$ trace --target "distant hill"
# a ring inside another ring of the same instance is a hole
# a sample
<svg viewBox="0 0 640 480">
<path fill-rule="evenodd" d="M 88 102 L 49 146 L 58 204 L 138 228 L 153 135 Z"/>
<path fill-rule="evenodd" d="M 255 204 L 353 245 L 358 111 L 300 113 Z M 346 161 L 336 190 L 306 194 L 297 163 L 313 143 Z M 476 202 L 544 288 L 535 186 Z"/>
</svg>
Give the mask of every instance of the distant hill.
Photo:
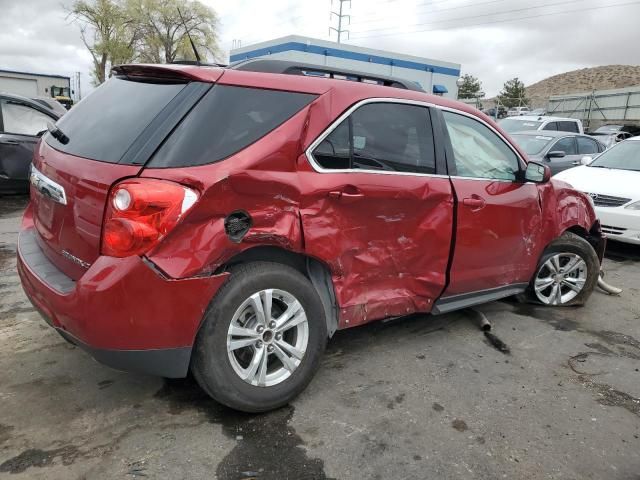
<svg viewBox="0 0 640 480">
<path fill-rule="evenodd" d="M 593 90 L 612 89 L 640 85 L 640 65 L 609 65 L 590 68 L 586 68 L 555 75 L 540 81 L 530 86 L 526 87 L 527 97 L 532 100 L 532 105 L 545 105 L 549 96 L 571 93 L 587 92 Z"/>
</svg>

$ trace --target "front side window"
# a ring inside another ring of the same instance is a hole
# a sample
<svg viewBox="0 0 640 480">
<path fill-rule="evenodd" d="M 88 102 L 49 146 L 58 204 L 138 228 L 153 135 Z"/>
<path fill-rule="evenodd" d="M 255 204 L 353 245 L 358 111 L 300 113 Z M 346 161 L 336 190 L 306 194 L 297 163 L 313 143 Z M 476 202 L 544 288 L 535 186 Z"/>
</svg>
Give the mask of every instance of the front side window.
<svg viewBox="0 0 640 480">
<path fill-rule="evenodd" d="M 47 130 L 47 122 L 56 122 L 53 118 L 29 106 L 22 103 L 9 100 L 3 100 L 1 105 L 3 129 L 4 132 L 13 134 L 34 136 L 43 131 Z"/>
<path fill-rule="evenodd" d="M 550 151 L 561 151 L 565 153 L 565 155 L 577 155 L 575 141 L 574 137 L 566 137 L 559 140 L 551 147 Z"/>
<path fill-rule="evenodd" d="M 561 131 L 571 132 L 575 133 L 579 133 L 579 131 L 577 123 L 573 121 L 562 121 L 558 122 L 558 130 Z"/>
<path fill-rule="evenodd" d="M 445 111 L 443 113 L 453 150 L 457 176 L 465 177 L 510 180 L 516 180 L 520 168 L 518 157 L 514 152 L 496 133 L 480 122 L 469 117 L 451 112 Z"/>
<path fill-rule="evenodd" d="M 598 145 L 596 141 L 583 137 L 576 137 L 578 149 L 578 153 L 583 155 L 587 155 L 592 154 L 600 152 L 599 151 Z"/>
<path fill-rule="evenodd" d="M 313 151 L 313 157 L 320 166 L 327 169 L 355 169 L 435 174 L 435 159 L 433 137 L 429 110 L 425 107 L 395 103 L 372 103 L 360 107 L 331 132 Z"/>
<path fill-rule="evenodd" d="M 549 123 L 543 127 L 543 130 L 556 131 L 558 130 L 558 126 L 557 122 L 551 122 Z"/>
</svg>

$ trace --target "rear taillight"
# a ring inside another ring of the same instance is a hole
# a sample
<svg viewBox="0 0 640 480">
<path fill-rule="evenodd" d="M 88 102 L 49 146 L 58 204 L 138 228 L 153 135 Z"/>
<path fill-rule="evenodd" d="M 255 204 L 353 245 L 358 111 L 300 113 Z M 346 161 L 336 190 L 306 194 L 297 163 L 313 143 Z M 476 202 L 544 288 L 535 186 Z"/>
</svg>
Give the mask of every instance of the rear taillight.
<svg viewBox="0 0 640 480">
<path fill-rule="evenodd" d="M 117 257 L 145 254 L 173 229 L 184 215 L 195 203 L 198 197 L 196 192 L 179 184 L 168 181 L 152 179 L 130 179 L 117 184 L 112 190 L 109 196 L 103 231 L 102 246 L 102 254 Z"/>
</svg>

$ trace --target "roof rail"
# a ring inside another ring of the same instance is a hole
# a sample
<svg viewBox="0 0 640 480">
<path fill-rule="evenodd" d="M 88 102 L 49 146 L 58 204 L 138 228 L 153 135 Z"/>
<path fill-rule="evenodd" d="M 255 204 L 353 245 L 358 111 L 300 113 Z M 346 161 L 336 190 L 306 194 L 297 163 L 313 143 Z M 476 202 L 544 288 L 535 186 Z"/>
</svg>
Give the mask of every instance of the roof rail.
<svg viewBox="0 0 640 480">
<path fill-rule="evenodd" d="M 371 74 L 371 73 L 340 69 L 336 67 L 310 64 L 281 60 L 275 60 L 259 58 L 245 60 L 235 63 L 228 67 L 235 70 L 272 73 L 308 76 L 329 78 L 353 81 L 387 86 L 416 91 L 425 92 L 418 83 L 408 80 L 393 77 Z"/>
</svg>

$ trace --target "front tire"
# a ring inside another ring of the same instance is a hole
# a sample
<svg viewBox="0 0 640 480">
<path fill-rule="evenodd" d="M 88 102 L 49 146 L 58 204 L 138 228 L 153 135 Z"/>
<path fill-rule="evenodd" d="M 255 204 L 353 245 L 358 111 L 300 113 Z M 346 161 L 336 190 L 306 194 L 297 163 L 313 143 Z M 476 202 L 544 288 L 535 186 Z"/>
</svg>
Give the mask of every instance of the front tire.
<svg viewBox="0 0 640 480">
<path fill-rule="evenodd" d="M 309 383 L 318 367 L 327 339 L 327 329 L 323 307 L 316 291 L 308 279 L 297 270 L 281 264 L 265 262 L 257 262 L 234 267 L 229 279 L 216 295 L 207 312 L 197 337 L 191 367 L 195 378 L 204 390 L 216 400 L 232 408 L 247 412 L 263 412 L 285 405 L 299 394 Z"/>
<path fill-rule="evenodd" d="M 535 302 L 550 306 L 566 306 L 583 305 L 592 293 L 597 283 L 600 268 L 600 264 L 596 253 L 592 246 L 584 239 L 570 232 L 566 232 L 549 245 L 543 254 L 527 292 L 529 299 Z"/>
</svg>

